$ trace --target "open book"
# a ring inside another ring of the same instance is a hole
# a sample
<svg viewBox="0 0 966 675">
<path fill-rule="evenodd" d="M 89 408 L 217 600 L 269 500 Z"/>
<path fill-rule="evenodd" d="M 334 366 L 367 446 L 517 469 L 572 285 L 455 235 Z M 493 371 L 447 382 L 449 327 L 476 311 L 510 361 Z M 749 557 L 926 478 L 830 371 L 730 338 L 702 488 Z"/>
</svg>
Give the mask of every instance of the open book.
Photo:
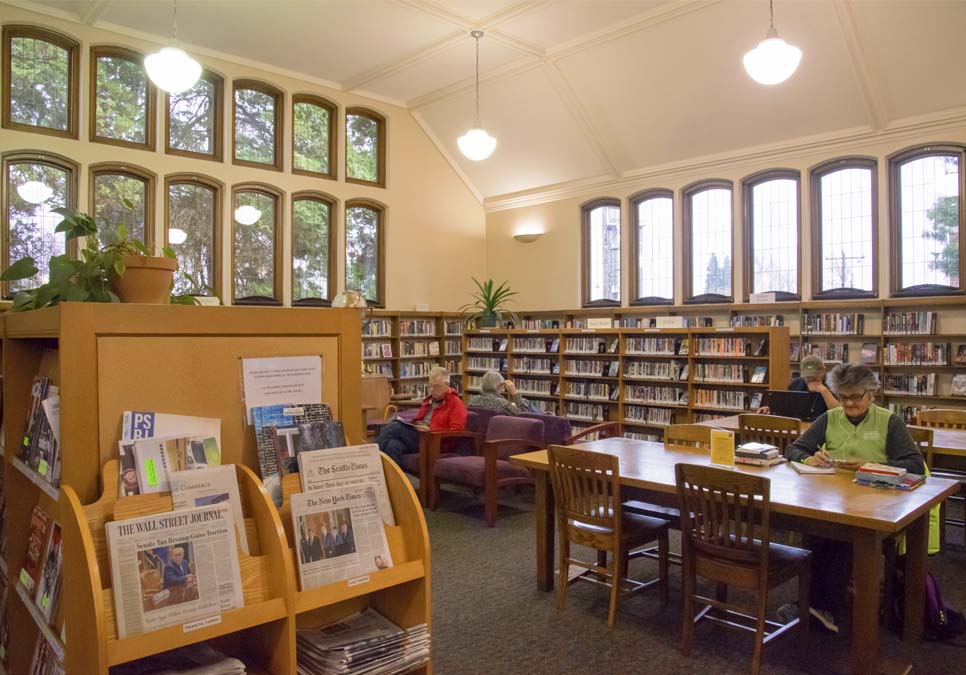
<svg viewBox="0 0 966 675">
<path fill-rule="evenodd" d="M 796 461 L 788 463 L 800 474 L 833 474 L 837 472 L 834 466 L 830 467 L 821 467 L 806 465 Z"/>
</svg>

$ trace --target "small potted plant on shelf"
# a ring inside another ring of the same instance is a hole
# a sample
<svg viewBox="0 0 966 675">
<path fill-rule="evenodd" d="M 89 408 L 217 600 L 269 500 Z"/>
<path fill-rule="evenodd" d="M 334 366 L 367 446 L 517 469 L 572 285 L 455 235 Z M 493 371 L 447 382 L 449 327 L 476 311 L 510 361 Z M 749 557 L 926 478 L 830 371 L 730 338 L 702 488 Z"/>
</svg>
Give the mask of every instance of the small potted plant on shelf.
<svg viewBox="0 0 966 675">
<path fill-rule="evenodd" d="M 506 281 L 496 287 L 493 280 L 489 279 L 482 283 L 473 278 L 473 282 L 477 285 L 478 291 L 471 294 L 475 301 L 459 308 L 467 318 L 467 326 L 486 327 L 497 327 L 505 312 L 517 323 L 516 315 L 503 306 L 511 297 L 518 293 L 511 290 Z"/>
<path fill-rule="evenodd" d="M 67 242 L 84 237 L 84 246 L 79 249 L 80 259 L 73 259 L 67 253 L 50 257 L 48 281 L 37 288 L 18 292 L 14 297 L 12 311 L 23 311 L 56 305 L 63 301 L 84 302 L 133 302 L 163 304 L 170 302 L 170 292 L 177 260 L 171 247 L 164 247 L 160 256 L 156 255 L 141 241 L 129 237 L 124 225 L 117 226 L 115 242 L 102 246 L 98 243 L 96 222 L 89 215 L 67 208 L 58 208 L 53 211 L 64 217 L 54 230 L 65 233 Z M 36 276 L 38 269 L 33 258 L 25 257 L 11 264 L 0 276 L 0 281 L 16 281 Z"/>
</svg>

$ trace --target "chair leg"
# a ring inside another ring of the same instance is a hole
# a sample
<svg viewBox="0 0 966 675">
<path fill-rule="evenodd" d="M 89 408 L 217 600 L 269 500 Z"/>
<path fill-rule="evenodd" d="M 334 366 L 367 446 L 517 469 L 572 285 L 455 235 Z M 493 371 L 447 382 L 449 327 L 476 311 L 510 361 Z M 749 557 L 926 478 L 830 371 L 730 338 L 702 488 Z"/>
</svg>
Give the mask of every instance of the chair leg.
<svg viewBox="0 0 966 675">
<path fill-rule="evenodd" d="M 429 508 L 434 511 L 437 509 L 440 499 L 441 485 L 439 479 L 433 478 L 431 482 L 432 487 L 429 491 Z"/>
<path fill-rule="evenodd" d="M 693 567 L 689 558 L 686 554 L 682 564 L 682 614 L 681 618 L 682 630 L 681 653 L 686 656 L 690 656 L 694 630 L 694 620 L 693 597 L 695 582 Z"/>
<path fill-rule="evenodd" d="M 497 498 L 497 485 L 488 483 L 484 489 L 484 519 L 488 527 L 494 527 L 496 520 L 498 507 Z"/>
<path fill-rule="evenodd" d="M 608 627 L 612 629 L 615 623 L 617 603 L 621 584 L 626 566 L 626 553 L 618 546 L 615 550 L 611 551 L 611 563 L 608 568 L 611 574 L 611 593 L 608 620 Z"/>
<path fill-rule="evenodd" d="M 721 603 L 727 603 L 728 599 L 728 589 L 727 584 L 717 582 L 715 592 L 715 599 Z M 722 618 L 725 618 L 725 614 L 723 610 L 715 609 L 714 614 Z"/>
<path fill-rule="evenodd" d="M 939 518 L 940 528 L 940 551 L 944 550 L 946 547 L 946 524 L 947 506 L 948 500 L 943 500 L 940 505 L 940 514 Z"/>
<path fill-rule="evenodd" d="M 757 600 L 756 629 L 751 667 L 751 675 L 758 675 L 761 671 L 761 662 L 763 643 L 766 624 L 765 625 L 766 617 L 767 589 L 760 587 Z"/>
<path fill-rule="evenodd" d="M 798 577 L 798 595 L 799 617 L 799 635 L 804 638 L 808 639 L 810 631 L 809 599 L 810 595 L 810 564 L 807 563 L 800 566 Z"/>
<path fill-rule="evenodd" d="M 884 546 L 884 569 L 883 576 L 884 582 L 883 586 L 884 590 L 884 606 L 888 612 L 894 605 L 896 597 L 897 551 L 896 541 L 890 538 L 885 541 Z"/>
<path fill-rule="evenodd" d="M 565 609 L 567 602 L 567 594 L 569 583 L 569 567 L 568 560 L 570 556 L 570 545 L 566 533 L 562 531 L 561 534 L 559 548 L 559 573 L 557 591 L 557 611 Z"/>
<path fill-rule="evenodd" d="M 666 529 L 659 539 L 658 543 L 659 553 L 659 580 L 661 599 L 661 608 L 664 609 L 667 605 L 669 598 L 669 538 Z"/>
</svg>

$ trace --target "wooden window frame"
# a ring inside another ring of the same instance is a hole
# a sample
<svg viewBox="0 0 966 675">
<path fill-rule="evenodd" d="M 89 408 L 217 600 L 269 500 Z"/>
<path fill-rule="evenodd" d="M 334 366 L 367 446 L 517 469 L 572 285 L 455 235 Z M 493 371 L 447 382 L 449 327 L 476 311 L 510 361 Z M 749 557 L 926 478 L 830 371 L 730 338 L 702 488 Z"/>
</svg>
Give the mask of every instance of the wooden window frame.
<svg viewBox="0 0 966 675">
<path fill-rule="evenodd" d="M 329 307 L 335 295 L 336 286 L 335 279 L 337 272 L 337 257 L 336 216 L 338 205 L 338 199 L 326 193 L 312 190 L 307 190 L 292 193 L 290 206 L 291 212 L 291 244 L 289 261 L 290 275 L 292 282 L 292 306 L 321 307 Z M 328 298 L 303 298 L 296 300 L 294 296 L 294 284 L 295 234 L 294 230 L 296 202 L 305 200 L 324 203 L 329 209 L 329 230 L 327 235 L 329 255 L 327 278 L 327 292 Z"/>
<path fill-rule="evenodd" d="M 581 304 L 582 308 L 601 307 L 620 307 L 623 295 L 621 291 L 621 299 L 616 301 L 604 298 L 590 301 L 590 259 L 589 255 L 590 239 L 590 213 L 600 207 L 612 206 L 617 207 L 620 213 L 622 209 L 622 203 L 620 199 L 612 197 L 599 197 L 591 200 L 580 205 L 580 217 L 581 223 L 580 232 L 581 270 Z M 621 260 L 623 261 L 624 238 L 623 225 L 623 216 L 621 212 L 620 242 L 621 246 Z M 621 277 L 623 283 L 623 270 Z"/>
<path fill-rule="evenodd" d="M 776 301 L 800 301 L 802 297 L 802 254 L 803 238 L 801 184 L 801 171 L 789 168 L 776 168 L 760 171 L 745 177 L 741 181 L 743 211 L 742 218 L 744 254 L 743 274 L 744 288 L 744 301 L 749 302 L 754 280 L 754 187 L 773 180 L 794 180 L 795 186 L 797 225 L 796 269 L 796 293 L 775 291 Z"/>
<path fill-rule="evenodd" d="M 170 216 L 170 188 L 175 185 L 199 185 L 213 191 L 213 214 L 214 218 L 213 227 L 212 257 L 213 295 L 223 300 L 222 281 L 223 275 L 222 266 L 223 250 L 223 204 L 225 189 L 224 183 L 212 177 L 196 173 L 189 172 L 170 174 L 166 175 L 164 181 L 164 220 L 161 240 L 164 246 L 170 245 L 168 238 L 168 226 L 171 221 Z"/>
<path fill-rule="evenodd" d="M 41 150 L 14 150 L 0 154 L 0 168 L 2 168 L 2 207 L 3 211 L 0 215 L 0 264 L 4 270 L 10 265 L 9 239 L 10 229 L 9 215 L 10 201 L 10 192 L 6 189 L 10 164 L 27 163 L 46 164 L 67 172 L 67 207 L 76 209 L 78 200 L 80 164 L 65 156 Z M 65 250 L 70 257 L 75 257 L 79 254 L 76 240 L 67 241 Z M 9 293 L 9 282 L 0 282 L 0 297 L 7 300 L 12 297 Z"/>
<path fill-rule="evenodd" d="M 155 232 L 155 192 L 157 180 L 157 174 L 138 166 L 124 163 L 105 162 L 89 165 L 88 170 L 89 177 L 88 186 L 89 215 L 96 219 L 96 180 L 99 176 L 110 175 L 118 175 L 144 182 L 144 243 L 150 251 L 156 241 Z"/>
<path fill-rule="evenodd" d="M 966 271 L 966 206 L 962 203 L 966 196 L 966 145 L 955 143 L 933 143 L 935 144 L 918 145 L 901 150 L 888 156 L 890 232 L 891 243 L 890 258 L 890 281 L 892 297 L 921 297 L 966 294 L 966 281 L 963 276 Z M 959 155 L 959 268 L 959 288 L 927 284 L 904 288 L 900 287 L 902 256 L 901 238 L 900 171 L 901 165 L 920 158 L 953 154 Z"/>
<path fill-rule="evenodd" d="M 232 148 L 231 157 L 233 165 L 283 172 L 284 103 L 285 95 L 282 90 L 266 82 L 252 79 L 237 79 L 232 82 L 232 109 L 231 128 Z M 237 100 L 236 95 L 239 90 L 252 90 L 274 97 L 274 162 L 270 164 L 238 159 L 236 155 L 237 141 Z"/>
<path fill-rule="evenodd" d="M 653 188 L 638 192 L 628 198 L 629 217 L 632 230 L 630 238 L 630 251 L 633 273 L 630 282 L 631 306 L 674 305 L 674 274 L 675 270 L 674 253 L 677 237 L 675 232 L 673 219 L 674 191 L 666 188 Z M 641 248 L 639 233 L 639 206 L 644 202 L 655 198 L 668 198 L 672 200 L 672 298 L 664 298 L 655 296 L 641 297 L 638 285 L 639 271 L 639 255 Z"/>
<path fill-rule="evenodd" d="M 681 189 L 682 222 L 683 226 L 684 300 L 684 304 L 721 304 L 734 303 L 735 277 L 735 256 L 734 235 L 735 231 L 734 216 L 734 182 L 727 179 L 705 179 L 689 184 Z M 709 189 L 728 189 L 731 196 L 731 213 L 732 217 L 731 236 L 731 296 L 722 296 L 715 294 L 693 295 L 692 260 L 693 255 L 692 218 L 692 209 L 691 198 L 695 195 Z"/>
<path fill-rule="evenodd" d="M 90 47 L 89 82 L 89 141 L 154 152 L 156 148 L 157 106 L 157 88 L 148 76 L 143 66 L 144 54 L 133 49 L 112 45 L 99 45 Z M 97 95 L 97 66 L 99 58 L 115 58 L 129 61 L 139 66 L 144 73 L 146 83 L 145 142 L 139 143 L 97 135 L 96 123 Z"/>
<path fill-rule="evenodd" d="M 869 299 L 878 297 L 879 258 L 878 253 L 878 164 L 877 158 L 866 156 L 847 156 L 826 161 L 809 168 L 810 192 L 810 208 L 812 279 L 812 298 L 818 300 Z M 822 219 L 822 194 L 821 181 L 825 176 L 838 171 L 854 168 L 871 170 L 872 287 L 870 291 L 848 288 L 823 290 L 823 242 Z"/>
<path fill-rule="evenodd" d="M 212 84 L 214 88 L 214 108 L 213 153 L 209 154 L 173 148 L 170 144 L 170 128 L 171 124 L 170 113 L 170 93 L 164 92 L 164 118 L 165 154 L 219 162 L 223 162 L 224 144 L 224 78 L 216 73 L 205 69 L 200 78 Z"/>
<path fill-rule="evenodd" d="M 2 78 L 3 82 L 2 99 L 2 118 L 0 126 L 8 129 L 74 139 L 79 139 L 80 77 L 80 43 L 67 35 L 32 25 L 7 24 L 2 27 Z M 68 54 L 67 129 L 63 130 L 20 123 L 12 120 L 12 42 L 14 38 L 36 39 L 51 43 L 66 50 Z"/>
<path fill-rule="evenodd" d="M 377 233 L 377 245 L 378 249 L 377 264 L 377 298 L 366 298 L 368 305 L 377 308 L 385 308 L 386 255 L 386 217 L 387 209 L 386 205 L 371 199 L 356 198 L 346 201 L 343 206 L 346 240 L 348 233 L 349 224 L 348 211 L 352 208 L 364 207 L 373 210 L 378 214 Z M 349 248 L 346 246 L 343 251 L 344 265 L 343 285 L 345 289 L 349 290 L 347 281 L 348 267 L 347 253 Z"/>
<path fill-rule="evenodd" d="M 355 184 L 382 188 L 386 188 L 387 164 L 387 148 L 388 142 L 386 117 L 376 111 L 365 107 L 354 106 L 346 108 L 344 124 L 346 131 L 346 150 L 344 160 L 344 168 L 345 182 Z M 366 117 L 377 124 L 377 181 L 367 181 L 349 176 L 348 159 L 348 152 L 349 142 L 347 128 L 349 115 Z"/>
<path fill-rule="evenodd" d="M 337 131 L 338 105 L 328 99 L 315 95 L 301 93 L 293 95 L 291 108 L 292 116 L 292 146 L 291 150 L 292 164 L 292 174 L 302 175 L 331 180 L 337 180 Z M 329 114 L 328 136 L 329 140 L 328 144 L 329 172 L 325 173 L 296 168 L 295 137 L 295 109 L 298 104 L 308 104 L 326 109 Z"/>
<path fill-rule="evenodd" d="M 283 213 L 285 192 L 272 185 L 259 182 L 245 182 L 232 186 L 231 197 L 231 266 L 230 270 L 231 286 L 231 305 L 282 306 L 282 259 Z M 274 214 L 275 220 L 273 227 L 274 231 L 273 252 L 273 297 L 255 296 L 240 298 L 236 297 L 235 280 L 236 251 L 235 244 L 235 234 L 236 222 L 234 216 L 236 196 L 243 192 L 252 192 L 273 198 L 275 202 Z"/>
</svg>

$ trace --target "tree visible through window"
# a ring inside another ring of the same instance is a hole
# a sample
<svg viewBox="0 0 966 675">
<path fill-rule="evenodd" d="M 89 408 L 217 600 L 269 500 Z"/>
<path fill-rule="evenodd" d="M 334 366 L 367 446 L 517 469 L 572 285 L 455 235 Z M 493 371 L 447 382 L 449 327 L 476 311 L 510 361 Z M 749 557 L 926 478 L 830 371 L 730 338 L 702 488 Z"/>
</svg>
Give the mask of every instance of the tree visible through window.
<svg viewBox="0 0 966 675">
<path fill-rule="evenodd" d="M 292 239 L 292 295 L 293 303 L 301 300 L 318 299 L 331 300 L 329 289 L 331 205 L 319 198 L 293 198 Z"/>
<path fill-rule="evenodd" d="M 76 106 L 76 82 L 72 80 L 76 66 L 77 44 L 63 37 L 37 28 L 21 26 L 8 26 L 4 28 L 6 56 L 10 71 L 10 76 L 4 90 L 5 107 L 9 117 L 5 122 L 60 131 L 70 135 L 76 133 L 72 122 L 75 116 L 70 106 Z"/>
<path fill-rule="evenodd" d="M 281 93 L 266 85 L 259 83 L 236 82 L 234 96 L 234 158 L 238 161 L 273 166 L 280 169 L 280 149 L 276 145 L 281 133 L 280 116 Z"/>
<path fill-rule="evenodd" d="M 154 88 L 148 80 L 139 56 L 135 53 L 117 48 L 93 48 L 92 53 L 96 70 L 93 109 L 95 138 L 112 140 L 150 147 L 152 143 L 150 125 L 153 120 Z"/>
<path fill-rule="evenodd" d="M 168 149 L 200 155 L 220 157 L 219 136 L 221 127 L 220 122 L 221 78 L 213 74 L 205 73 L 194 86 L 184 92 L 168 94 Z"/>
<path fill-rule="evenodd" d="M 334 146 L 333 129 L 334 106 L 317 97 L 301 95 L 295 98 L 293 108 L 294 127 L 293 134 L 293 169 L 333 177 L 331 150 Z"/>
<path fill-rule="evenodd" d="M 690 250 L 686 252 L 690 259 L 690 281 L 687 299 L 698 299 L 712 301 L 730 298 L 732 291 L 732 192 L 730 188 L 715 184 L 710 187 L 698 186 L 685 190 L 685 227 Z"/>
<path fill-rule="evenodd" d="M 583 250 L 585 279 L 584 286 L 584 305 L 597 304 L 620 304 L 621 292 L 621 218 L 619 202 L 615 200 L 597 200 L 582 207 Z"/>
<path fill-rule="evenodd" d="M 380 261 L 382 255 L 380 234 L 382 214 L 381 208 L 364 204 L 355 205 L 349 204 L 346 209 L 346 290 L 355 290 L 361 292 L 367 300 L 381 304 Z"/>
<path fill-rule="evenodd" d="M 233 199 L 234 231 L 234 297 L 236 301 L 255 298 L 275 298 L 275 280 L 276 268 L 275 247 L 278 200 L 276 196 L 263 191 L 247 190 L 235 190 Z M 240 208 L 246 206 L 254 208 L 257 212 L 249 210 L 243 217 Z"/>
<path fill-rule="evenodd" d="M 146 180 L 124 173 L 94 173 L 94 218 L 98 228 L 98 239 L 101 244 L 111 244 L 118 240 L 118 226 L 123 225 L 127 235 L 145 242 L 145 206 L 148 198 Z"/>
<path fill-rule="evenodd" d="M 672 302 L 674 289 L 673 210 L 673 200 L 670 191 L 656 190 L 649 191 L 630 200 L 636 224 L 635 229 L 636 273 L 635 301 L 644 304 Z"/>
<path fill-rule="evenodd" d="M 817 194 L 818 209 L 813 208 L 813 223 L 818 217 L 818 224 L 813 229 L 818 240 L 814 255 L 820 259 L 820 276 L 816 285 L 816 296 L 873 296 L 875 292 L 875 239 L 874 234 L 875 160 L 853 159 L 849 160 L 835 160 L 816 169 L 813 173 L 812 185 Z"/>
<path fill-rule="evenodd" d="M 384 185 L 384 156 L 383 119 L 374 112 L 357 109 L 348 109 L 346 116 L 346 175 L 348 179 Z"/>
<path fill-rule="evenodd" d="M 214 187 L 201 182 L 185 181 L 169 182 L 167 192 L 167 241 L 178 257 L 179 271 L 175 275 L 175 293 L 189 293 L 197 295 L 213 295 L 217 287 L 216 252 L 218 207 L 218 190 Z M 187 276 L 194 280 L 193 285 Z"/>
<path fill-rule="evenodd" d="M 66 251 L 66 239 L 64 234 L 55 232 L 55 228 L 63 218 L 52 209 L 71 205 L 70 182 L 72 178 L 68 170 L 56 165 L 38 161 L 10 161 L 6 163 L 7 227 L 7 247 L 5 265 L 24 257 L 33 258 L 39 271 L 34 277 L 8 283 L 7 290 L 8 297 L 19 291 L 35 288 L 47 282 L 49 278 L 49 258 L 61 255 Z"/>
<path fill-rule="evenodd" d="M 780 299 L 798 299 L 798 255 L 799 229 L 798 172 L 782 171 L 771 171 L 758 178 L 748 179 L 744 184 L 746 203 L 746 235 L 750 248 L 749 258 L 751 262 L 749 292 L 753 293 L 776 292 Z"/>
</svg>

